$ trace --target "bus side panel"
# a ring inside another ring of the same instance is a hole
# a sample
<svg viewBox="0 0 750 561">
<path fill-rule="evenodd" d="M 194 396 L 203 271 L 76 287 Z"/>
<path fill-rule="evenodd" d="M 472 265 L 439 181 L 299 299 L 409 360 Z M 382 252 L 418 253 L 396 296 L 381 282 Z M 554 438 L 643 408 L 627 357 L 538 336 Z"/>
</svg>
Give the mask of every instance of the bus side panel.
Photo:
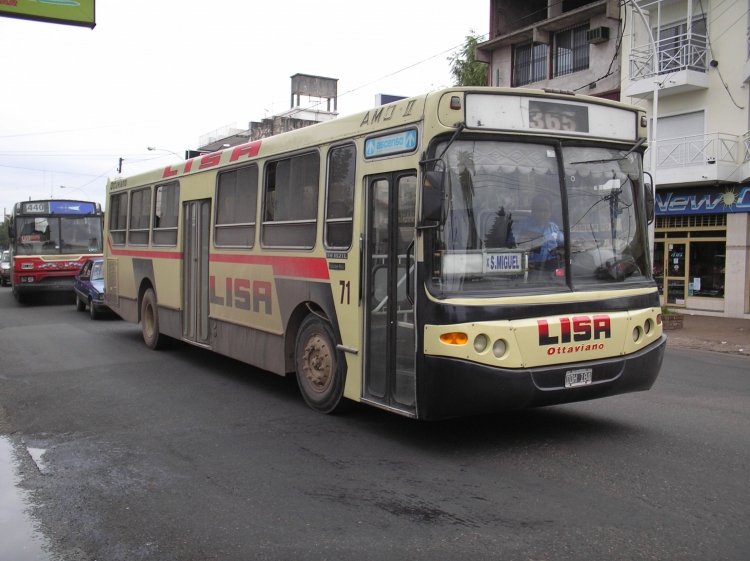
<svg viewBox="0 0 750 561">
<path fill-rule="evenodd" d="M 251 325 L 240 325 L 211 317 L 210 324 L 211 349 L 219 353 L 280 375 L 295 371 L 294 352 L 297 329 L 303 318 L 311 313 L 311 309 L 317 309 L 319 314 L 327 317 L 331 322 L 337 341 L 341 341 L 329 283 L 325 282 L 313 282 L 295 279 L 276 279 L 274 288 L 277 292 L 279 309 L 270 312 L 280 315 L 284 333 L 273 333 Z"/>
<path fill-rule="evenodd" d="M 243 326 L 212 319 L 210 323 L 211 341 L 212 350 L 218 353 L 246 363 L 258 368 L 282 375 L 286 374 L 284 356 L 284 338 L 280 335 L 266 332 L 247 326 Z"/>
</svg>

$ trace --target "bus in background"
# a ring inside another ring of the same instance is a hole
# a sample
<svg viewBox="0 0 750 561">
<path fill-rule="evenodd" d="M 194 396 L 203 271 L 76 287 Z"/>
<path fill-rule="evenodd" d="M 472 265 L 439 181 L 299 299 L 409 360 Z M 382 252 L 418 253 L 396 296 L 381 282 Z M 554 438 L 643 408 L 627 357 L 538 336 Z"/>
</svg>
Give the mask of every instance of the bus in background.
<svg viewBox="0 0 750 561">
<path fill-rule="evenodd" d="M 9 230 L 11 253 L 11 281 L 13 294 L 20 303 L 32 295 L 44 292 L 72 292 L 74 277 L 87 258 L 102 255 L 103 212 L 99 203 L 86 201 L 52 200 L 21 201 L 14 205 Z"/>
<path fill-rule="evenodd" d="M 527 89 L 452 88 L 394 102 L 365 112 L 207 154 L 143 174 L 108 181 L 105 228 L 106 304 L 124 319 L 140 323 L 145 344 L 156 349 L 169 337 L 205 348 L 280 375 L 295 374 L 303 399 L 314 409 L 328 414 L 347 398 L 417 419 L 434 419 L 578 401 L 649 389 L 658 375 L 665 347 L 658 292 L 651 273 L 647 225 L 653 218 L 653 192 L 644 181 L 642 165 L 647 119 L 639 108 L 597 98 Z"/>
</svg>

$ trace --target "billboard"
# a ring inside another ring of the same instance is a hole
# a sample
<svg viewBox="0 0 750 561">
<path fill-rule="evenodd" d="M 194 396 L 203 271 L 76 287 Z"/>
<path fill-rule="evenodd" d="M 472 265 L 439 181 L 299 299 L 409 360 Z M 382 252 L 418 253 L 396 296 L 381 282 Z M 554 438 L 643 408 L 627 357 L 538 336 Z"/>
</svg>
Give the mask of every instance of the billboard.
<svg viewBox="0 0 750 561">
<path fill-rule="evenodd" d="M 0 0 L 0 16 L 79 26 L 94 28 L 95 24 L 95 0 Z"/>
</svg>

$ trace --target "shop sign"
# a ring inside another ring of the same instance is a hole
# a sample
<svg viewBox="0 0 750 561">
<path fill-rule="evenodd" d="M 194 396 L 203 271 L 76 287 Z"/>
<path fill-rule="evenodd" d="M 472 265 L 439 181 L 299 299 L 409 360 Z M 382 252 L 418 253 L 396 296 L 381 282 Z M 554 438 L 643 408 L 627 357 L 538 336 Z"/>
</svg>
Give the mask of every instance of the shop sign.
<svg viewBox="0 0 750 561">
<path fill-rule="evenodd" d="M 672 191 L 656 190 L 656 214 L 660 216 L 698 214 L 721 214 L 741 212 L 750 212 L 750 185 L 737 185 L 729 187 L 712 187 L 681 189 Z"/>
</svg>

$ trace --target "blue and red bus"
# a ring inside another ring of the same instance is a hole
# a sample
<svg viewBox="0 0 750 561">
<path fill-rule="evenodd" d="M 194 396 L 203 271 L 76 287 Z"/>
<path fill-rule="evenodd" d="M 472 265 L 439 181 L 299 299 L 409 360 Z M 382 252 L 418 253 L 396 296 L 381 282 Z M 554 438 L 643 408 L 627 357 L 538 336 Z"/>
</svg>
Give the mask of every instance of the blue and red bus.
<svg viewBox="0 0 750 561">
<path fill-rule="evenodd" d="M 74 276 L 88 257 L 102 256 L 102 230 L 103 212 L 99 203 L 79 200 L 51 200 L 18 201 L 14 206 L 9 230 L 11 253 L 11 280 L 13 295 L 21 303 L 31 295 L 46 292 L 72 292 Z"/>
</svg>

